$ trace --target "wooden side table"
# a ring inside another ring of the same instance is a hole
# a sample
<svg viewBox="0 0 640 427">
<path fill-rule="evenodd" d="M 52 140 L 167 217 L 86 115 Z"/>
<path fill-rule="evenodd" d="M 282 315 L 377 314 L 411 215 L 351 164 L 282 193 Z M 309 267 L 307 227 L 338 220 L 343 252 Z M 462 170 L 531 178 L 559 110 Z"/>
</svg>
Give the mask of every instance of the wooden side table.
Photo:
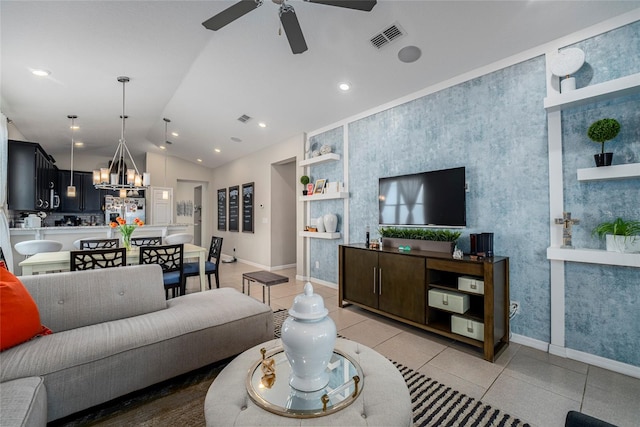
<svg viewBox="0 0 640 427">
<path fill-rule="evenodd" d="M 247 295 L 250 295 L 250 285 L 252 281 L 262 285 L 263 303 L 265 303 L 265 288 L 268 289 L 268 305 L 270 305 L 270 286 L 288 282 L 290 278 L 266 271 L 254 271 L 256 272 L 243 273 L 242 278 L 243 279 L 242 286 L 242 291 L 244 294 L 245 284 L 245 280 L 247 283 Z"/>
</svg>

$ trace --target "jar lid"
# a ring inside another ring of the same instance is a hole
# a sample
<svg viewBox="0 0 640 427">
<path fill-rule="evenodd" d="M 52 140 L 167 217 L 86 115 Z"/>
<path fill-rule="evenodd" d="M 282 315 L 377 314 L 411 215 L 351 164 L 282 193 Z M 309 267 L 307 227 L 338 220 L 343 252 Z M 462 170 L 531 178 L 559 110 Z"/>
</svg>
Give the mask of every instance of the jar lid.
<svg viewBox="0 0 640 427">
<path fill-rule="evenodd" d="M 319 320 L 327 316 L 328 311 L 324 306 L 323 298 L 319 295 L 313 293 L 313 286 L 308 281 L 304 287 L 304 293 L 296 296 L 291 309 L 289 310 L 289 314 L 296 319 L 307 320 Z"/>
</svg>

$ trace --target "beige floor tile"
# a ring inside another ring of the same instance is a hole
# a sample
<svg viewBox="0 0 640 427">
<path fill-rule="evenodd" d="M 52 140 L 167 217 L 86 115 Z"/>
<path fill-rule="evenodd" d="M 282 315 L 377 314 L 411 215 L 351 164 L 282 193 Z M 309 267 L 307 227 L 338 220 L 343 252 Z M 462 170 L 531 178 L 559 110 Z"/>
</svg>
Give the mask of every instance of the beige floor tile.
<svg viewBox="0 0 640 427">
<path fill-rule="evenodd" d="M 429 362 L 428 365 L 434 366 L 484 388 L 489 388 L 502 371 L 502 367 L 486 361 L 480 357 L 462 352 L 456 349 L 448 347 Z"/>
<path fill-rule="evenodd" d="M 517 353 L 505 369 L 504 374 L 527 382 L 531 384 L 563 396 L 576 401 L 581 401 L 583 394 L 587 375 L 580 373 L 534 358 L 527 356 L 528 352 Z"/>
<path fill-rule="evenodd" d="M 341 331 L 349 327 L 361 322 L 368 320 L 368 318 L 356 312 L 351 311 L 347 309 L 338 308 L 337 310 L 329 312 L 329 316 L 334 320 L 338 333 L 341 334 Z"/>
<path fill-rule="evenodd" d="M 377 321 L 369 319 L 341 330 L 339 333 L 343 336 L 347 338 L 361 343 L 368 347 L 373 348 L 401 332 L 400 330 L 384 324 L 375 322 Z"/>
<path fill-rule="evenodd" d="M 475 399 L 480 400 L 484 395 L 487 389 L 443 370 L 434 366 L 429 364 L 425 364 L 417 370 L 417 371 L 434 380 L 453 388 L 466 395 Z"/>
<path fill-rule="evenodd" d="M 525 355 L 558 366 L 580 373 L 586 374 L 589 365 L 585 363 L 567 358 L 565 358 L 558 356 L 529 347 L 523 346 L 520 355 Z"/>
<path fill-rule="evenodd" d="M 579 410 L 580 403 L 531 384 L 525 381 L 502 374 L 492 385 L 481 400 L 485 403 L 501 409 L 514 416 L 535 426 L 544 427 L 563 427 L 568 410 Z"/>
<path fill-rule="evenodd" d="M 587 378 L 587 384 L 609 392 L 616 392 L 619 394 L 625 394 L 639 396 L 639 403 L 640 401 L 640 379 L 617 373 L 597 367 L 590 366 Z"/>
<path fill-rule="evenodd" d="M 603 420 L 620 427 L 637 427 L 640 423 L 640 395 L 638 392 L 631 394 L 617 391 L 606 391 L 600 388 L 588 384 L 585 391 L 581 412 Z"/>
<path fill-rule="evenodd" d="M 513 358 L 518 352 L 522 346 L 520 344 L 510 343 L 497 358 L 494 363 L 499 366 L 506 367 L 507 365 Z"/>
<path fill-rule="evenodd" d="M 407 332 L 402 332 L 383 342 L 373 349 L 386 357 L 404 365 L 412 369 L 416 370 L 425 364 L 438 354 L 445 350 L 446 346 L 422 337 L 417 336 Z"/>
</svg>

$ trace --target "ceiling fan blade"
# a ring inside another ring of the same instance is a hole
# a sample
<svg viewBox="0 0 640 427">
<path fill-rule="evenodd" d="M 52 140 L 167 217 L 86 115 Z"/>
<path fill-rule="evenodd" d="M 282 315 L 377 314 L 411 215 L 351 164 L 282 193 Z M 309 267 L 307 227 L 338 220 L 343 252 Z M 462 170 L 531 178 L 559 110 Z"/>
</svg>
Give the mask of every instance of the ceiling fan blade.
<svg viewBox="0 0 640 427">
<path fill-rule="evenodd" d="M 302 32 L 294 8 L 288 5 L 283 5 L 280 10 L 280 19 L 284 30 L 289 42 L 291 49 L 294 54 L 299 54 L 305 52 L 308 48 Z"/>
<path fill-rule="evenodd" d="M 370 12 L 373 8 L 377 2 L 376 0 L 305 0 L 305 1 L 313 3 L 321 4 L 346 8 Z"/>
<path fill-rule="evenodd" d="M 204 27 L 210 30 L 216 31 L 253 10 L 262 5 L 262 0 L 242 0 L 226 9 L 202 23 Z"/>
</svg>

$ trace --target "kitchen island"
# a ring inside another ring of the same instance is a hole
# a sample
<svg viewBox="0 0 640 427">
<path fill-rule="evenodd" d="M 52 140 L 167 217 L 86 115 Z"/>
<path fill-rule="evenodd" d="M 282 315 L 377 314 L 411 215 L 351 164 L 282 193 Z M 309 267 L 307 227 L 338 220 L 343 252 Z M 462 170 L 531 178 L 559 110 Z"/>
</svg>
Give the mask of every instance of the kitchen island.
<svg viewBox="0 0 640 427">
<path fill-rule="evenodd" d="M 11 247 L 14 247 L 16 243 L 29 240 L 52 240 L 59 241 L 63 245 L 62 250 L 68 251 L 77 249 L 73 246 L 74 241 L 84 238 L 119 238 L 120 234 L 118 230 L 106 225 L 104 226 L 68 226 L 46 227 L 24 228 L 10 228 L 10 235 Z M 143 237 L 160 236 L 164 238 L 168 235 L 178 233 L 187 232 L 189 225 L 185 224 L 151 225 L 144 224 L 144 226 L 135 230 L 132 237 Z M 18 264 L 24 260 L 24 256 L 19 254 L 13 248 L 13 271 L 17 274 L 21 274 L 21 270 Z"/>
</svg>

